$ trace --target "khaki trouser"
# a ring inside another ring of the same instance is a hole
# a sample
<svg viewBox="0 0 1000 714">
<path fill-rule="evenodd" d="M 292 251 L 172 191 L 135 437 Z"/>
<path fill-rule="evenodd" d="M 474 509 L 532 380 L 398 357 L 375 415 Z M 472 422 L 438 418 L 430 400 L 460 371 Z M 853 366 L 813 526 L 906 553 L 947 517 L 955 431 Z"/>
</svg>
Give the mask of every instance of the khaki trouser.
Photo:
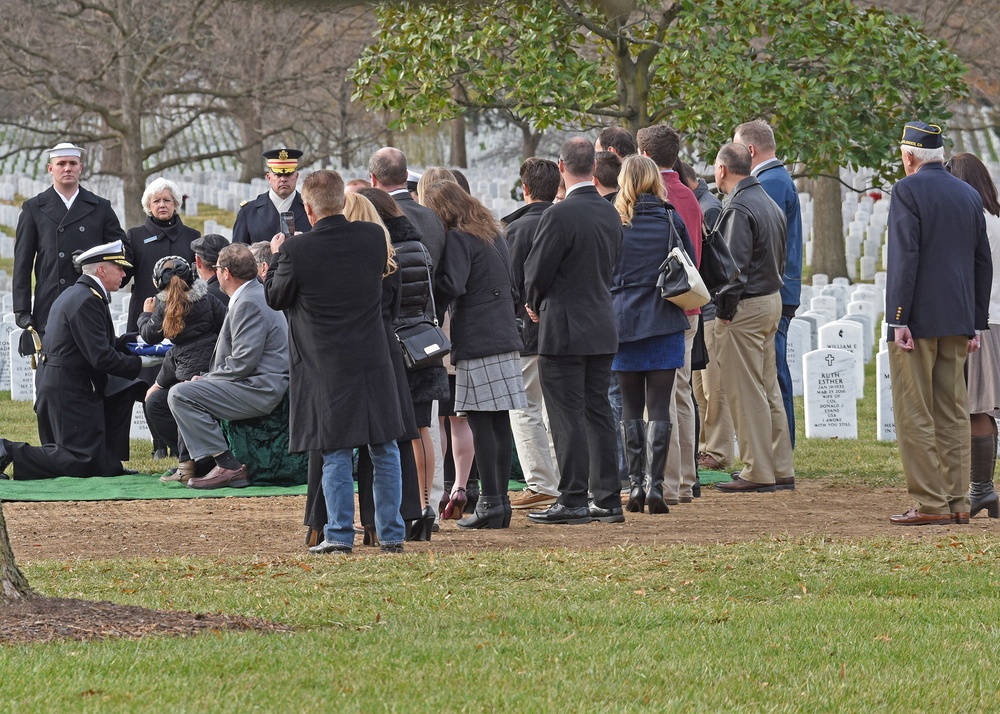
<svg viewBox="0 0 1000 714">
<path fill-rule="evenodd" d="M 714 328 L 714 320 L 705 321 L 704 338 L 709 361 L 705 369 L 693 371 L 693 391 L 700 412 L 701 428 L 699 451 L 709 454 L 724 466 L 729 467 L 733 462 L 734 428 L 719 366 Z"/>
<path fill-rule="evenodd" d="M 559 495 L 559 474 L 548 426 L 538 372 L 538 355 L 522 355 L 520 358 L 524 385 L 528 406 L 525 410 L 511 410 L 509 414 L 514 441 L 524 477 L 529 488 L 538 493 L 555 496 Z"/>
<path fill-rule="evenodd" d="M 673 396 L 670 408 L 670 420 L 673 425 L 664 478 L 664 498 L 670 500 L 676 500 L 679 496 L 690 497 L 697 474 L 695 459 L 695 408 L 691 384 L 692 349 L 699 318 L 695 316 L 687 316 L 689 327 L 685 332 L 685 364 L 675 372 Z"/>
<path fill-rule="evenodd" d="M 893 402 L 897 439 L 908 492 L 917 503 L 917 511 L 930 514 L 944 514 L 970 511 L 968 495 L 971 464 L 970 429 L 967 389 L 964 372 L 968 343 L 965 336 L 915 339 L 912 352 L 904 352 L 894 342 L 888 345 Z"/>
<path fill-rule="evenodd" d="M 755 483 L 772 484 L 776 478 L 794 478 L 793 458 L 786 414 L 777 381 L 774 339 L 781 313 L 780 295 L 775 293 L 767 296 L 748 298 L 740 301 L 735 316 L 727 326 L 721 319 L 715 319 L 715 335 L 723 382 L 738 440 L 741 459 L 744 463 L 741 478 Z"/>
</svg>

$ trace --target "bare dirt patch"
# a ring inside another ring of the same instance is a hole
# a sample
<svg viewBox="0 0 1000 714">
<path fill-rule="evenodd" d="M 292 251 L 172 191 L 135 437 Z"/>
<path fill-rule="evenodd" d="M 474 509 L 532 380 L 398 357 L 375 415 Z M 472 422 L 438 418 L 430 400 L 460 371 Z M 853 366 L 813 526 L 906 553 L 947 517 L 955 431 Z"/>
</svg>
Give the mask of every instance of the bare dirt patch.
<svg viewBox="0 0 1000 714">
<path fill-rule="evenodd" d="M 799 482 L 796 490 L 765 494 L 723 494 L 709 487 L 693 503 L 674 506 L 668 515 L 627 514 L 625 524 L 595 523 L 577 526 L 549 526 L 529 523 L 525 511 L 515 511 L 510 529 L 490 531 L 460 531 L 452 521 L 445 522 L 429 543 L 406 543 L 406 551 L 457 554 L 486 550 L 566 549 L 587 550 L 616 547 L 727 543 L 766 538 L 824 537 L 846 541 L 872 537 L 936 538 L 945 533 L 1000 533 L 1000 522 L 981 515 L 967 525 L 900 527 L 888 524 L 888 515 L 905 511 L 911 505 L 904 489 L 848 487 L 810 478 Z M 22 563 L 44 560 L 185 556 L 203 556 L 236 561 L 315 558 L 306 551 L 302 521 L 304 496 L 178 500 L 35 503 L 5 503 L 4 510 L 16 558 Z M 104 603 L 38 597 L 0 608 L 0 642 L 22 642 L 69 638 L 140 637 L 151 633 L 185 635 L 216 629 L 288 630 L 282 625 L 248 618 L 156 611 Z M 355 556 L 382 557 L 377 548 L 364 547 L 357 538 Z"/>
</svg>

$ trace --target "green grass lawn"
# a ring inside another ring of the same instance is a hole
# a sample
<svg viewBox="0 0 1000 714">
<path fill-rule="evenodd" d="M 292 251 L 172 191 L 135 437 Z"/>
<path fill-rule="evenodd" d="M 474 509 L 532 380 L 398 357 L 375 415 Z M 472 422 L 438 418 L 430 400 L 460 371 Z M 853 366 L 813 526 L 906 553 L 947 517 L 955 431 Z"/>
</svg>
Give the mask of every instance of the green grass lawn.
<svg viewBox="0 0 1000 714">
<path fill-rule="evenodd" d="M 148 637 L 138 641 L 70 642 L 0 647 L 0 701 L 5 711 L 156 711 L 183 712 L 390 711 L 411 712 L 492 711 L 543 712 L 646 711 L 997 711 L 1000 538 L 991 530 L 956 536 L 928 530 L 921 539 L 882 538 L 842 543 L 823 538 L 773 539 L 705 546 L 624 547 L 588 552 L 554 550 L 304 558 L 272 561 L 192 558 L 34 561 L 23 567 L 33 587 L 44 594 L 163 608 L 261 617 L 294 626 L 295 634 L 209 633 L 190 638 Z M 858 441 L 805 440 L 798 399 L 797 476 L 854 484 L 901 486 L 896 446 L 874 441 L 874 369 L 869 364 Z M 13 404 L 0 393 L 2 436 L 38 442 L 30 404 Z M 153 470 L 147 443 L 134 442 L 132 467 Z"/>
</svg>

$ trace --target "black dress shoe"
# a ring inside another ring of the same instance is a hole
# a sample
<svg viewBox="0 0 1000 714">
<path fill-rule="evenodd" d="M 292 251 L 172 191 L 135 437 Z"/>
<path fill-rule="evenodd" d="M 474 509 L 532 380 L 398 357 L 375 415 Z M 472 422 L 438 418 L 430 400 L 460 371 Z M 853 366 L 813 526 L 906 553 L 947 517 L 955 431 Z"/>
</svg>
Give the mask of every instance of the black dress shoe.
<svg viewBox="0 0 1000 714">
<path fill-rule="evenodd" d="M 547 524 L 580 524 L 591 523 L 593 519 L 587 506 L 575 507 L 568 507 L 557 502 L 542 511 L 528 513 L 528 518 L 532 523 Z"/>
<path fill-rule="evenodd" d="M 594 520 L 606 523 L 620 523 L 625 521 L 622 507 L 605 508 L 601 508 L 591 501 L 588 508 L 590 517 Z"/>
<path fill-rule="evenodd" d="M 7 444 L 6 440 L 0 439 L 0 475 L 5 475 L 6 470 L 13 463 L 13 458 L 7 449 Z"/>
</svg>

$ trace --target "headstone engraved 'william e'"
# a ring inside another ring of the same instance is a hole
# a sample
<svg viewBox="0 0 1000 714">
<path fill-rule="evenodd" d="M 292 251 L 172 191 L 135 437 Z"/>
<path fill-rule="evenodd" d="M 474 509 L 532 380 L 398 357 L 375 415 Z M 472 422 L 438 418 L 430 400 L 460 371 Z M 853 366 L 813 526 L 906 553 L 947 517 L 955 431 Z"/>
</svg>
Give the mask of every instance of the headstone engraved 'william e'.
<svg viewBox="0 0 1000 714">
<path fill-rule="evenodd" d="M 849 321 L 835 321 L 821 327 L 819 331 L 819 348 L 840 349 L 849 351 L 856 357 L 855 372 L 856 395 L 859 400 L 863 398 L 864 369 L 863 358 L 863 328 L 860 324 Z"/>
<path fill-rule="evenodd" d="M 0 327 L 0 391 L 11 391 L 11 351 L 12 347 L 16 356 L 17 350 L 16 345 L 12 345 L 8 335 L 14 332 L 20 333 L 20 329 L 13 324 L 7 323 L 3 323 Z"/>
<path fill-rule="evenodd" d="M 877 441 L 897 441 L 895 426 L 888 351 L 883 349 L 876 356 L 877 410 Z"/>
<path fill-rule="evenodd" d="M 849 351 L 837 349 L 819 349 L 806 354 L 804 358 L 805 408 L 805 429 L 807 438 L 857 438 L 857 419 L 855 385 L 855 368 L 856 357 Z"/>
</svg>

